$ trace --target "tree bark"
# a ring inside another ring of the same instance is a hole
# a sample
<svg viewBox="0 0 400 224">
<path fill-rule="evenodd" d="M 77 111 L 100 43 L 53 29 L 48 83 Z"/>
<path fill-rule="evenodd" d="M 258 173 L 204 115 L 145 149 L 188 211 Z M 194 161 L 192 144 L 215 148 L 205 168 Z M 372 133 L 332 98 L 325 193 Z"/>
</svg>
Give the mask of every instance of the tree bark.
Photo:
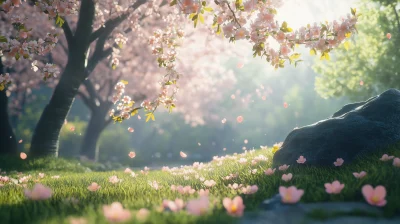
<svg viewBox="0 0 400 224">
<path fill-rule="evenodd" d="M 106 119 L 106 117 L 110 108 L 112 104 L 108 102 L 92 111 L 92 112 L 83 140 L 80 151 L 81 156 L 84 156 L 89 159 L 94 161 L 98 161 L 99 148 L 98 143 L 99 138 L 101 134 L 111 121 Z"/>
<path fill-rule="evenodd" d="M 0 117 L 1 121 L 0 130 L 0 154 L 17 154 L 17 141 L 10 123 L 7 108 L 8 110 L 8 98 L 5 90 L 1 91 L 0 92 Z"/>
<path fill-rule="evenodd" d="M 68 62 L 54 91 L 49 103 L 45 108 L 36 127 L 32 139 L 30 152 L 33 157 L 49 156 L 58 156 L 59 138 L 60 131 L 65 120 L 73 103 L 79 87 L 87 77 L 88 74 L 86 70 L 85 63 L 90 43 L 90 38 L 93 28 L 92 29 L 95 11 L 95 4 L 94 0 L 82 0 L 80 5 L 78 22 L 76 28 L 75 35 L 73 35 L 66 20 L 62 27 L 68 43 Z"/>
<path fill-rule="evenodd" d="M 6 90 L 5 89 L 1 91 L 0 92 L 0 119 L 2 120 L 0 126 L 0 154 L 17 154 L 17 142 L 12 128 L 11 125 L 8 112 L 8 98 L 6 94 Z M 0 74 L 2 74 L 4 69 L 0 56 Z"/>
<path fill-rule="evenodd" d="M 60 131 L 73 103 L 79 87 L 84 80 L 85 75 L 84 74 L 85 71 L 83 66 L 77 66 L 74 62 L 69 60 L 59 82 L 56 87 L 48 105 L 47 104 L 34 131 L 32 139 L 30 152 L 32 156 L 38 157 L 43 156 L 58 156 L 59 138 Z"/>
</svg>

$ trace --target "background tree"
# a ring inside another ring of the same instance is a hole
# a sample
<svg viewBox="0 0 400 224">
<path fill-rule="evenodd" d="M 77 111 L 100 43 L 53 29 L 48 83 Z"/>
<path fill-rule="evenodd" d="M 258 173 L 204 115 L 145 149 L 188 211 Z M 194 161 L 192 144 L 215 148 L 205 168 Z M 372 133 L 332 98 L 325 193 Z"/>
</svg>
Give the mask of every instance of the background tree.
<svg viewBox="0 0 400 224">
<path fill-rule="evenodd" d="M 80 5 L 70 1 L 35 1 L 41 12 L 46 14 L 62 27 L 68 44 L 68 61 L 52 96 L 39 121 L 32 138 L 31 153 L 36 156 L 49 155 L 57 155 L 58 139 L 60 130 L 80 85 L 84 82 L 100 61 L 106 57 L 111 56 L 113 68 L 118 62 L 112 47 L 114 45 L 113 36 L 132 29 L 131 25 L 136 23 L 141 16 L 133 16 L 136 9 L 146 3 L 151 12 L 160 5 L 152 1 L 139 0 L 133 3 L 129 1 L 123 2 L 119 5 L 112 5 L 97 3 L 91 0 L 82 0 Z M 353 32 L 357 21 L 355 12 L 350 16 L 337 23 L 324 24 L 304 27 L 298 31 L 291 29 L 286 22 L 280 23 L 275 21 L 276 8 L 280 6 L 279 2 L 269 0 L 264 2 L 258 1 L 249 1 L 245 3 L 238 1 L 232 4 L 228 2 L 217 2 L 210 4 L 219 9 L 217 14 L 211 16 L 218 34 L 223 30 L 225 37 L 231 41 L 247 39 L 252 43 L 255 56 L 265 56 L 270 63 L 277 68 L 284 67 L 284 62 L 297 63 L 299 55 L 292 52 L 297 44 L 305 44 L 315 52 L 321 53 L 323 58 L 329 59 L 329 51 L 336 47 Z M 155 44 L 153 52 L 159 56 L 158 61 L 160 65 L 167 68 L 168 74 L 162 81 L 162 94 L 158 94 L 157 100 L 144 102 L 141 107 L 133 108 L 133 112 L 140 108 L 150 111 L 147 116 L 153 118 L 155 109 L 161 104 L 169 108 L 174 107 L 173 100 L 176 91 L 175 87 L 169 94 L 167 86 L 174 85 L 179 75 L 174 69 L 175 56 L 173 38 L 182 36 L 181 32 L 170 27 L 164 32 L 156 32 L 151 44 Z M 199 22 L 203 22 L 205 12 L 213 11 L 205 1 L 200 4 L 196 1 L 189 0 L 182 3 L 174 1 L 170 5 L 176 4 L 179 11 L 189 14 L 195 26 Z M 2 37 L 6 43 L 1 45 L 0 50 L 7 52 L 6 56 L 15 56 L 17 60 L 21 55 L 30 59 L 23 43 Z M 277 51 L 268 46 L 267 37 L 272 37 L 281 45 Z M 2 8 L 8 11 L 12 7 L 20 5 L 20 1 L 8 1 L 2 4 Z M 131 104 L 130 100 L 122 109 L 124 110 L 121 117 L 115 117 L 116 121 L 130 116 L 127 111 Z M 244 28 L 252 14 L 258 15 L 255 21 L 249 28 Z M 170 24 L 176 24 L 176 15 L 171 15 L 166 21 Z M 21 34 L 28 31 L 18 20 L 12 22 L 17 22 Z M 62 17 L 70 15 L 76 11 L 80 16 L 68 20 Z M 124 84 L 117 84 L 118 96 L 122 96 Z M 51 34 L 48 38 L 52 46 L 55 41 L 56 36 Z M 88 52 L 91 43 L 95 44 L 93 53 Z M 103 25 L 93 32 L 93 25 Z M 163 44 L 168 45 L 169 51 L 165 51 Z M 50 52 L 49 47 L 40 52 Z M 76 29 L 71 30 L 76 20 Z M 33 48 L 28 47 L 27 50 L 36 49 L 36 44 Z M 26 38 L 24 33 L 21 38 Z"/>
<path fill-rule="evenodd" d="M 400 88 L 400 63 L 397 62 L 400 58 L 400 21 L 399 15 L 400 11 L 400 3 L 397 1 L 380 1 L 362 0 L 358 8 L 362 15 L 359 19 L 358 36 L 352 42 L 339 48 L 334 54 L 331 62 L 326 63 L 322 62 L 315 62 L 314 70 L 321 75 L 318 76 L 315 83 L 317 92 L 325 98 L 343 96 L 348 96 L 355 100 L 363 100 L 369 97 L 380 93 L 389 88 Z"/>
<path fill-rule="evenodd" d="M 7 92 L 5 91 L 0 91 L 0 116 L 2 120 L 2 125 L 0 125 L 0 154 L 16 154 L 17 150 L 17 142 L 9 119 L 8 108 L 8 99 Z M 0 73 L 3 73 L 4 69 L 3 63 L 1 59 L 3 58 L 1 56 L 0 58 Z M 5 81 L 1 79 L 0 79 L 0 83 Z"/>
</svg>

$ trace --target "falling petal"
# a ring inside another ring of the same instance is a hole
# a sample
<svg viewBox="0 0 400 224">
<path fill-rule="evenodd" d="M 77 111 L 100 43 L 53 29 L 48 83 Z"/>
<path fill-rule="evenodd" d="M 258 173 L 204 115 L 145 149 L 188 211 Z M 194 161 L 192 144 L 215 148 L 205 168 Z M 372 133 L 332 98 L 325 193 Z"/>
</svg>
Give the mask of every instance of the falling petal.
<svg viewBox="0 0 400 224">
<path fill-rule="evenodd" d="M 184 152 L 180 151 L 180 155 L 182 158 L 186 158 L 187 156 Z"/>
<path fill-rule="evenodd" d="M 23 152 L 20 153 L 20 158 L 24 160 L 27 158 L 27 154 Z"/>
</svg>

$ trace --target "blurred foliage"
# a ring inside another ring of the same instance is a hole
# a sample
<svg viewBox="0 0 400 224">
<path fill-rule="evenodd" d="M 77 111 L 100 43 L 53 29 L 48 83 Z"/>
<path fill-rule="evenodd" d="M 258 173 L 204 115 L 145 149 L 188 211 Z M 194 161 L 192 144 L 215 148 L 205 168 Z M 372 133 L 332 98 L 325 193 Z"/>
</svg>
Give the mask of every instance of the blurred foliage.
<svg viewBox="0 0 400 224">
<path fill-rule="evenodd" d="M 59 155 L 60 157 L 69 158 L 78 158 L 80 152 L 79 152 L 83 137 L 83 135 L 87 125 L 87 122 L 83 121 L 80 121 L 79 118 L 75 118 L 75 121 L 68 121 L 67 124 L 64 124 L 61 130 L 60 134 Z"/>
<path fill-rule="evenodd" d="M 85 166 L 84 166 L 77 160 L 65 159 L 61 158 L 56 160 L 53 158 L 49 157 L 33 159 L 29 157 L 27 159 L 23 160 L 16 156 L 2 156 L 0 159 L 0 167 L 2 171 L 8 171 L 6 172 L 12 171 L 16 172 L 16 171 L 20 172 L 25 171 L 37 171 L 41 172 L 46 171 L 69 172 L 80 173 L 84 172 L 88 172 L 92 171 Z"/>
<path fill-rule="evenodd" d="M 321 75 L 317 77 L 315 84 L 316 91 L 324 98 L 343 96 L 348 96 L 354 100 L 360 100 L 365 99 L 365 96 L 372 96 L 380 93 L 389 88 L 395 88 L 400 89 L 400 65 L 399 61 L 400 57 L 400 21 L 399 17 L 400 11 L 400 1 L 378 0 L 370 1 L 366 0 L 362 0 L 357 8 L 362 15 L 359 19 L 359 24 L 357 28 L 359 32 L 354 38 L 350 46 L 348 51 L 342 46 L 334 52 L 331 62 L 325 62 L 317 61 L 313 69 Z M 387 33 L 391 33 L 391 39 L 387 38 Z"/>
</svg>

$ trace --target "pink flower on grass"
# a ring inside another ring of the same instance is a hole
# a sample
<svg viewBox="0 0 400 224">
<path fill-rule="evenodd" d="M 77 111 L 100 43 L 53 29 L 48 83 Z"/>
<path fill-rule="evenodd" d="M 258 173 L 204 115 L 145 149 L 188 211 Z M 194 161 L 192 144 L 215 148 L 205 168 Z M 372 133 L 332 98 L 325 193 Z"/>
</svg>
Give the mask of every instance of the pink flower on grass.
<svg viewBox="0 0 400 224">
<path fill-rule="evenodd" d="M 98 183 L 93 182 L 92 184 L 91 182 L 91 186 L 90 184 L 87 189 L 88 189 L 88 190 L 93 192 L 98 190 L 99 188 L 100 190 L 100 185 L 96 184 Z"/>
<path fill-rule="evenodd" d="M 147 218 L 149 216 L 150 212 L 149 210 L 145 208 L 141 208 L 136 214 L 136 219 L 142 222 L 144 222 Z"/>
<path fill-rule="evenodd" d="M 196 199 L 188 201 L 186 208 L 187 212 L 190 214 L 198 216 L 206 214 L 208 211 L 210 206 L 209 205 L 209 199 L 207 196 L 203 196 L 198 199 Z"/>
<path fill-rule="evenodd" d="M 306 158 L 302 156 L 300 156 L 296 161 L 298 162 L 296 163 L 303 164 L 306 162 Z"/>
<path fill-rule="evenodd" d="M 241 217 L 243 214 L 245 207 L 243 203 L 243 199 L 239 196 L 236 196 L 233 200 L 229 198 L 224 198 L 223 201 L 223 205 L 227 211 L 229 215 L 236 217 Z"/>
<path fill-rule="evenodd" d="M 283 174 L 282 176 L 282 180 L 286 182 L 290 181 L 292 178 L 293 177 L 292 173 L 288 173 L 290 174 Z"/>
<path fill-rule="evenodd" d="M 103 208 L 103 212 L 106 219 L 110 222 L 123 222 L 129 220 L 131 217 L 131 212 L 128 210 L 123 208 L 122 204 L 119 202 L 114 202 L 110 205 L 104 205 Z"/>
<path fill-rule="evenodd" d="M 360 179 L 366 176 L 367 173 L 364 171 L 359 172 L 361 173 L 354 172 L 353 174 L 355 178 Z"/>
<path fill-rule="evenodd" d="M 379 159 L 382 161 L 388 161 L 394 158 L 394 156 L 388 156 L 388 154 L 383 154 L 381 158 Z"/>
<path fill-rule="evenodd" d="M 253 194 L 257 192 L 258 191 L 258 187 L 257 185 L 253 185 L 251 186 L 243 187 L 242 189 L 242 193 L 245 194 Z"/>
<path fill-rule="evenodd" d="M 326 183 L 324 184 L 325 188 L 325 191 L 329 194 L 339 194 L 341 192 L 345 185 L 340 183 L 340 182 L 336 180 L 331 183 Z"/>
<path fill-rule="evenodd" d="M 385 187 L 380 185 L 375 188 L 375 189 L 370 185 L 364 185 L 362 188 L 362 193 L 366 201 L 371 205 L 380 207 L 385 206 L 387 202 L 385 199 L 386 195 L 386 191 Z"/>
<path fill-rule="evenodd" d="M 336 166 L 341 166 L 343 164 L 344 160 L 341 158 L 337 158 L 337 159 L 333 164 Z"/>
<path fill-rule="evenodd" d="M 398 167 L 400 167 L 400 158 L 394 158 L 393 161 L 393 166 Z"/>
<path fill-rule="evenodd" d="M 265 174 L 269 176 L 269 175 L 273 175 L 276 169 L 276 168 L 273 169 L 269 168 L 263 172 L 265 173 Z"/>
<path fill-rule="evenodd" d="M 33 200 L 45 200 L 51 197 L 52 193 L 52 190 L 49 188 L 41 184 L 35 184 L 32 190 L 25 189 L 24 192 L 25 196 L 30 199 Z"/>
<path fill-rule="evenodd" d="M 289 165 L 283 164 L 285 165 L 279 166 L 278 170 L 279 169 L 281 171 L 285 171 L 291 166 Z"/>
<path fill-rule="evenodd" d="M 44 173 L 40 173 L 38 174 L 39 178 L 44 178 L 45 174 Z"/>
<path fill-rule="evenodd" d="M 122 181 L 122 179 L 120 179 L 116 176 L 115 175 L 110 177 L 109 178 L 109 182 L 115 184 Z"/>
<path fill-rule="evenodd" d="M 127 174 L 132 173 L 132 170 L 130 168 L 126 168 L 124 171 L 124 173 L 129 173 Z"/>
<path fill-rule="evenodd" d="M 206 180 L 204 183 L 205 186 L 208 187 L 212 187 L 216 185 L 216 182 L 213 180 Z"/>
<path fill-rule="evenodd" d="M 163 202 L 163 207 L 166 208 L 167 208 L 173 212 L 177 212 L 183 209 L 185 205 L 184 201 L 181 199 L 175 199 L 175 201 L 165 200 Z"/>
<path fill-rule="evenodd" d="M 70 224 L 86 224 L 89 222 L 84 218 L 70 218 L 69 221 Z"/>
<path fill-rule="evenodd" d="M 198 192 L 199 196 L 208 196 L 209 194 L 209 190 L 208 189 L 204 190 L 205 189 L 200 189 Z"/>
<path fill-rule="evenodd" d="M 292 204 L 296 203 L 300 200 L 304 193 L 304 190 L 300 189 L 298 189 L 294 186 L 289 187 L 287 188 L 283 186 L 280 186 L 279 189 L 279 193 L 281 197 L 281 201 L 284 203 Z"/>
</svg>

